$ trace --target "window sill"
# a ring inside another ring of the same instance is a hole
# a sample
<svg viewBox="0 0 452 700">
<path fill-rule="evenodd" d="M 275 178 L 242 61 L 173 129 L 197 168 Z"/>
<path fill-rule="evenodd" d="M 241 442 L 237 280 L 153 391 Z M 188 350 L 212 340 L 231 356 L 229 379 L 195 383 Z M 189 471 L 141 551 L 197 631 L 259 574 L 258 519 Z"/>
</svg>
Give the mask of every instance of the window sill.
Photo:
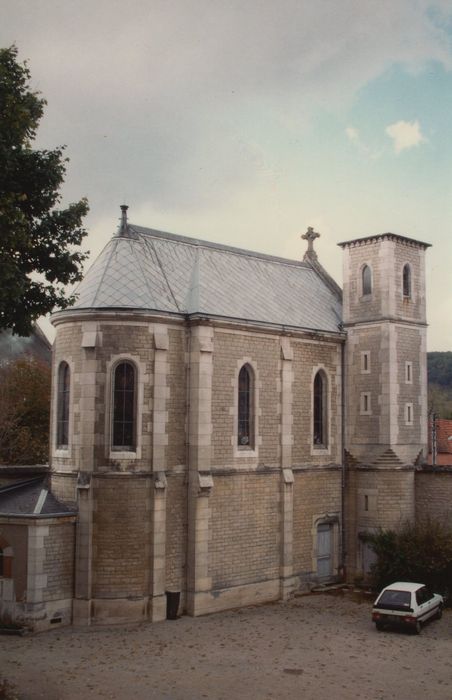
<svg viewBox="0 0 452 700">
<path fill-rule="evenodd" d="M 69 446 L 65 447 L 60 446 L 62 447 L 56 447 L 54 452 L 54 456 L 57 457 L 69 457 L 70 455 L 70 448 Z"/>
<path fill-rule="evenodd" d="M 119 450 L 111 449 L 109 455 L 109 459 L 138 459 L 138 454 L 136 450 L 132 451 L 124 450 Z"/>
<path fill-rule="evenodd" d="M 246 459 L 253 458 L 258 458 L 258 450 L 249 446 L 236 446 L 234 450 L 234 458 L 242 458 Z"/>
<path fill-rule="evenodd" d="M 330 455 L 331 453 L 330 446 L 318 445 L 312 445 L 311 448 L 311 455 L 314 456 L 319 456 Z"/>
</svg>

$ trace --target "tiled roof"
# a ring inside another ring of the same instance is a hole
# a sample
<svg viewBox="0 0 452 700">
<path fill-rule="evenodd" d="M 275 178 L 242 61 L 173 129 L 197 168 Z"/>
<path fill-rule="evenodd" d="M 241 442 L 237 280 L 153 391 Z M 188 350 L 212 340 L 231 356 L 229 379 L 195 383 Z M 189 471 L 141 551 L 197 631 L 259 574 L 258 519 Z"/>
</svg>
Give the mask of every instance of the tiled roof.
<svg viewBox="0 0 452 700">
<path fill-rule="evenodd" d="M 24 337 L 13 335 L 11 331 L 7 330 L 0 332 L 0 362 L 7 361 L 13 361 L 25 357 L 32 357 L 45 363 L 50 365 L 52 349 L 50 343 L 45 335 L 39 327 L 35 325 L 29 337 Z"/>
<path fill-rule="evenodd" d="M 436 421 L 436 433 L 437 453 L 444 453 L 452 455 L 452 440 L 447 439 L 452 436 L 452 420 L 437 418 Z M 431 451 L 432 424 L 430 419 L 429 424 L 428 438 L 429 436 L 429 450 Z"/>
<path fill-rule="evenodd" d="M 11 515 L 22 516 L 41 516 L 69 515 L 74 514 L 74 510 L 69 508 L 58 500 L 48 489 L 46 479 L 42 477 L 36 478 L 18 482 L 0 488 L 0 516 L 7 516 Z"/>
<path fill-rule="evenodd" d="M 112 238 L 90 269 L 76 291 L 78 299 L 70 310 L 93 309 L 134 309 L 166 312 L 185 315 L 196 314 L 331 332 L 338 332 L 341 319 L 341 304 L 339 296 L 309 263 L 294 261 L 149 229 L 129 224 L 126 230 Z"/>
</svg>

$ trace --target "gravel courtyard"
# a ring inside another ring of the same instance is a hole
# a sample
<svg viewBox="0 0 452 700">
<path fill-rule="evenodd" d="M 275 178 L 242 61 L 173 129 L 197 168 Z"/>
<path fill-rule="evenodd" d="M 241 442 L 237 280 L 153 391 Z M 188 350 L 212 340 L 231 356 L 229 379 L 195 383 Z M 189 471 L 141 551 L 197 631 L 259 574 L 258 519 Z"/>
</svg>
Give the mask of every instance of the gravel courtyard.
<svg viewBox="0 0 452 700">
<path fill-rule="evenodd" d="M 126 628 L 113 628 L 82 631 L 67 628 L 29 637 L 0 636 L 0 673 L 15 685 L 15 696 L 23 700 L 76 700 L 94 698 L 146 700 L 195 700 L 206 698 L 212 700 L 259 699 L 336 700 L 356 698 L 371 700 L 395 698 L 399 700 L 452 700 L 452 611 L 446 611 L 442 619 L 431 623 L 417 636 L 402 632 L 377 632 L 370 621 L 370 602 L 347 593 L 303 596 L 288 602 L 222 613 L 196 619 L 185 617 L 178 620 Z"/>
</svg>

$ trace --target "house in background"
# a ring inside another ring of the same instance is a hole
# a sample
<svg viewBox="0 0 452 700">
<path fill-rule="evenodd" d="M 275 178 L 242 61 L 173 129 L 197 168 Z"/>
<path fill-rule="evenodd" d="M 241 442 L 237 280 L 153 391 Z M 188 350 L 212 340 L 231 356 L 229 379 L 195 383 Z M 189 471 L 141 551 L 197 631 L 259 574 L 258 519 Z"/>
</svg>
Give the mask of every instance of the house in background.
<svg viewBox="0 0 452 700">
<path fill-rule="evenodd" d="M 38 630 L 72 622 L 84 626 L 166 618 L 167 593 L 179 595 L 179 611 L 194 615 L 278 599 L 319 584 L 362 575 L 370 560 L 360 535 L 381 526 L 391 528 L 433 506 L 433 499 L 417 502 L 417 471 L 427 455 L 427 395 L 424 255 L 428 244 L 388 233 L 342 242 L 344 269 L 343 293 L 322 267 L 313 248 L 317 234 L 310 228 L 303 237 L 308 246 L 302 261 L 290 260 L 149 229 L 129 223 L 123 206 L 120 227 L 81 282 L 75 306 L 55 314 L 50 475 L 48 485 L 24 484 L 22 494 L 0 493 L 0 547 L 8 564 L 0 578 L 9 599 L 0 600 L 4 612 Z"/>
<path fill-rule="evenodd" d="M 4 331 L 0 332 L 0 363 L 9 362 L 16 360 L 23 357 L 30 356 L 48 365 L 51 365 L 52 351 L 52 346 L 44 333 L 36 323 L 29 337 L 13 335 L 11 331 Z"/>
<path fill-rule="evenodd" d="M 448 466 L 452 467 L 452 420 L 448 419 L 436 418 L 435 421 L 436 448 L 436 454 L 434 459 L 432 452 L 433 430 L 432 418 L 429 419 L 429 447 L 428 462 L 431 466 L 434 462 L 438 466 Z"/>
</svg>

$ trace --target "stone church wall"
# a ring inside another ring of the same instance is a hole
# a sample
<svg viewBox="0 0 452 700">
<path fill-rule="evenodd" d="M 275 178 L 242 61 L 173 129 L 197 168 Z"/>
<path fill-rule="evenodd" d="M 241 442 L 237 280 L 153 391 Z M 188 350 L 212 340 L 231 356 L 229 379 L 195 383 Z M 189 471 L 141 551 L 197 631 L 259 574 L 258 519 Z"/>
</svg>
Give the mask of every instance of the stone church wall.
<svg viewBox="0 0 452 700">
<path fill-rule="evenodd" d="M 186 576 L 187 526 L 187 519 L 188 497 L 186 479 L 184 474 L 177 474 L 171 473 L 168 478 L 166 509 L 166 586 L 168 590 L 184 592 L 186 585 Z"/>
<path fill-rule="evenodd" d="M 327 518 L 334 523 L 333 577 L 337 577 L 340 557 L 341 430 L 341 345 L 337 340 L 301 335 L 283 338 L 277 334 L 214 326 L 194 330 L 182 325 L 139 322 L 128 319 L 121 322 L 106 320 L 61 324 L 55 346 L 55 362 L 67 361 L 71 368 L 71 445 L 66 454 L 54 449 L 52 480 L 54 493 L 65 502 L 73 504 L 79 494 L 78 543 L 75 606 L 77 624 L 98 624 L 131 619 L 163 619 L 166 591 L 181 591 L 181 611 L 188 609 L 194 614 L 277 598 L 310 579 L 315 580 L 317 523 Z M 138 371 L 138 441 L 136 453 L 116 455 L 109 447 L 112 371 L 118 359 L 132 359 Z M 237 445 L 237 374 L 246 362 L 253 371 L 253 445 Z M 320 368 L 326 379 L 327 446 L 313 447 L 313 381 Z M 197 473 L 211 472 L 212 485 L 200 498 Z M 200 412 L 200 433 L 188 433 L 188 411 Z M 188 578 L 190 570 L 199 576 L 200 566 L 205 573 L 193 583 Z M 191 491 L 188 476 L 189 454 L 203 457 L 190 463 Z M 189 502 L 200 519 L 190 521 Z M 202 362 L 202 376 L 197 374 L 196 360 Z M 193 590 L 197 595 L 195 604 L 188 599 Z"/>
<path fill-rule="evenodd" d="M 415 472 L 416 517 L 417 521 L 421 521 L 426 518 L 434 518 L 442 521 L 447 525 L 452 526 L 452 468 L 443 468 L 425 467 L 421 470 Z"/>
<path fill-rule="evenodd" d="M 317 577 L 317 548 L 317 528 L 320 523 L 329 521 L 334 524 L 335 552 L 333 566 L 333 575 L 337 577 L 340 560 L 340 544 L 339 537 L 341 513 L 341 470 L 336 467 L 325 469 L 317 467 L 309 469 L 299 469 L 295 473 L 293 504 L 293 567 L 294 573 L 299 579 L 302 588 L 308 581 L 315 582 Z"/>
<path fill-rule="evenodd" d="M 187 391 L 186 387 L 187 375 L 185 355 L 186 351 L 186 334 L 185 329 L 170 329 L 168 333 L 169 339 L 167 384 L 168 388 L 167 411 L 168 411 L 167 424 L 168 444 L 166 450 L 166 457 L 168 470 L 177 465 L 186 465 L 187 458 L 186 431 Z"/>
<path fill-rule="evenodd" d="M 377 468 L 350 468 L 347 473 L 346 526 L 346 531 L 348 535 L 347 548 L 347 556 L 349 563 L 349 576 L 361 575 L 368 572 L 363 571 L 364 564 L 363 560 L 364 550 L 359 537 L 360 533 L 372 532 L 379 528 L 396 528 L 405 523 L 414 521 L 415 514 L 414 499 L 414 468 L 395 468 L 391 469 Z"/>
<path fill-rule="evenodd" d="M 280 517 L 279 474 L 265 471 L 261 473 L 216 475 L 210 499 L 211 525 L 211 537 L 209 549 L 209 572 L 212 579 L 212 590 L 221 589 L 260 582 L 279 578 Z"/>
<path fill-rule="evenodd" d="M 341 407 L 340 403 L 341 381 L 341 344 L 294 339 L 292 343 L 293 349 L 293 405 L 292 409 L 293 421 L 292 431 L 293 437 L 292 460 L 295 465 L 310 464 L 324 465 L 331 463 L 341 463 L 342 459 L 341 450 Z M 328 448 L 324 450 L 313 447 L 312 417 L 313 413 L 313 385 L 315 374 L 320 369 L 326 372 L 328 386 Z"/>
<path fill-rule="evenodd" d="M 57 520 L 49 529 L 48 534 L 44 541 L 45 556 L 43 566 L 43 572 L 46 577 L 46 585 L 44 596 L 44 601 L 57 601 L 63 599 L 72 599 L 74 587 L 73 585 L 74 569 L 74 523 L 63 521 L 60 525 Z"/>
<path fill-rule="evenodd" d="M 279 394 L 278 377 L 280 350 L 278 337 L 250 333 L 215 330 L 214 341 L 212 391 L 212 467 L 222 466 L 241 461 L 249 461 L 246 449 L 239 453 L 235 448 L 234 437 L 234 426 L 236 406 L 236 384 L 238 373 L 243 364 L 248 362 L 254 370 L 256 384 L 256 395 L 257 415 L 253 416 L 257 424 L 257 440 L 258 462 L 268 465 L 277 464 L 279 456 L 279 418 L 277 409 Z"/>
<path fill-rule="evenodd" d="M 93 511 L 93 598 L 125 597 L 143 597 L 147 595 L 148 576 L 150 555 L 149 539 L 150 531 L 150 479 L 128 475 L 97 477 L 94 482 L 93 491 L 94 506 Z"/>
</svg>

